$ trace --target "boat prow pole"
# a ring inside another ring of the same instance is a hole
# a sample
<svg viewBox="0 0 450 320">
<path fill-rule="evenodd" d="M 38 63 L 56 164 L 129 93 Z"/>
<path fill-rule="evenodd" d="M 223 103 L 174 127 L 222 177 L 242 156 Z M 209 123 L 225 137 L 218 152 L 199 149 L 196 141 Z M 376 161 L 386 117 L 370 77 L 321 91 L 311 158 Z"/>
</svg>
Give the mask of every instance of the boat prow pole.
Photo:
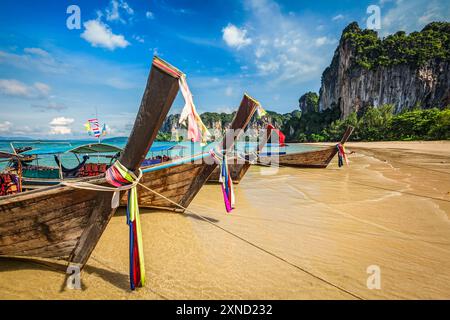
<svg viewBox="0 0 450 320">
<path fill-rule="evenodd" d="M 178 81 L 182 73 L 175 68 L 159 58 L 155 57 L 153 60 L 152 66 L 139 110 L 131 134 L 119 160 L 125 167 L 132 171 L 137 171 L 149 150 L 162 124 L 170 109 L 179 89 Z M 109 221 L 114 214 L 116 210 L 111 208 L 112 192 L 102 192 L 97 196 L 95 208 L 90 217 L 86 228 L 83 232 L 69 260 L 73 264 L 84 266 L 100 238 Z"/>
</svg>

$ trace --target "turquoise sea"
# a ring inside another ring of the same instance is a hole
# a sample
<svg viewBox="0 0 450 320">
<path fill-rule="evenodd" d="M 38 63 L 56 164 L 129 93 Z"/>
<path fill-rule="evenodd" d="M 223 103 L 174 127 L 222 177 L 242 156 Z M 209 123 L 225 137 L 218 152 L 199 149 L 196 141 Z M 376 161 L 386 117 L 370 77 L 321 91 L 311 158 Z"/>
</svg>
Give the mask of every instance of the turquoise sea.
<svg viewBox="0 0 450 320">
<path fill-rule="evenodd" d="M 13 141 L 7 140 L 0 140 L 0 151 L 12 152 L 12 145 L 16 148 L 28 146 L 33 148 L 33 150 L 48 151 L 60 149 L 67 147 L 75 147 L 92 143 L 96 143 L 96 141 L 91 139 L 87 140 L 17 140 Z M 170 146 L 179 145 L 185 148 L 167 151 L 157 152 L 149 152 L 147 157 L 167 155 L 171 157 L 179 156 L 184 157 L 197 154 L 203 152 L 208 152 L 214 146 L 215 142 L 202 147 L 199 143 L 183 142 L 154 142 L 152 147 Z M 288 153 L 307 151 L 318 148 L 314 146 L 301 144 L 288 144 L 287 146 L 276 150 L 282 151 Z M 63 164 L 67 167 L 77 166 L 78 161 L 75 155 L 70 153 L 64 153 L 60 155 Z M 32 163 L 35 164 L 50 166 L 56 166 L 53 155 L 39 155 L 37 160 Z M 102 143 L 110 144 L 122 148 L 123 148 L 128 140 L 124 137 L 118 138 L 111 138 L 103 140 Z M 256 148 L 256 143 L 251 143 L 239 142 L 236 148 L 240 151 L 251 150 Z M 7 160 L 0 160 L 0 169 L 3 169 L 7 164 Z M 88 162 L 98 162 L 98 158 L 94 156 Z"/>
</svg>

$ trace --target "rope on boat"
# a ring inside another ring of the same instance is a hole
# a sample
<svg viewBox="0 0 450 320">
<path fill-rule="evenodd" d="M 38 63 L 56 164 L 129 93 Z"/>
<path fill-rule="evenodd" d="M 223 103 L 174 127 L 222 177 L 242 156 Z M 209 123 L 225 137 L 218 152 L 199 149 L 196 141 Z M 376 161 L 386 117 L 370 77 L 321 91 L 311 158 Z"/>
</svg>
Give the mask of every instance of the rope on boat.
<svg viewBox="0 0 450 320">
<path fill-rule="evenodd" d="M 320 281 L 341 291 L 359 300 L 364 300 L 364 298 L 341 287 L 303 268 L 272 252 L 260 246 L 217 224 L 211 221 L 206 217 L 187 208 L 168 198 L 154 190 L 140 183 L 138 185 L 143 188 L 152 193 L 162 198 L 172 204 L 178 207 L 184 211 L 192 214 L 204 221 L 232 236 L 265 253 L 299 270 Z"/>
</svg>

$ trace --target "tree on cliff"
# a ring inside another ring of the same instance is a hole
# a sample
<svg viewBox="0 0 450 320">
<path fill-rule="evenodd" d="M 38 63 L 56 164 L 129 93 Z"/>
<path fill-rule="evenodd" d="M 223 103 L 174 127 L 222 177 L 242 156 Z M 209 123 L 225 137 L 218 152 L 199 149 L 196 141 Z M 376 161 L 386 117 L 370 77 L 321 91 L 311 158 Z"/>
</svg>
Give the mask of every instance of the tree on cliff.
<svg viewBox="0 0 450 320">
<path fill-rule="evenodd" d="M 311 112 L 315 112 L 319 111 L 319 96 L 317 93 L 313 92 L 310 91 L 301 96 L 299 100 L 299 106 L 300 110 L 304 113 Z"/>
</svg>

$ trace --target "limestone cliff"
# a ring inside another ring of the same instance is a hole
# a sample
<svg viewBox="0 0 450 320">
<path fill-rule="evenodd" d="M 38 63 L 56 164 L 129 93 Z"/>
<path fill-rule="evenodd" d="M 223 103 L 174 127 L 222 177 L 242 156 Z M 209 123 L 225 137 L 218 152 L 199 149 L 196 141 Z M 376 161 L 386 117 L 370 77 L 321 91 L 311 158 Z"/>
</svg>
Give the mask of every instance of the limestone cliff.
<svg viewBox="0 0 450 320">
<path fill-rule="evenodd" d="M 319 102 L 319 110 L 323 110 L 338 107 L 341 112 L 341 118 L 345 118 L 353 111 L 360 111 L 369 106 L 379 106 L 385 104 L 393 104 L 396 112 L 415 107 L 428 108 L 435 107 L 442 108 L 450 104 L 450 62 L 448 52 L 448 47 L 450 36 L 450 23 L 435 23 L 425 27 L 422 31 L 406 35 L 403 31 L 381 40 L 374 30 L 361 30 L 356 23 L 352 23 L 344 30 L 340 41 L 330 65 L 323 73 Z"/>
</svg>

